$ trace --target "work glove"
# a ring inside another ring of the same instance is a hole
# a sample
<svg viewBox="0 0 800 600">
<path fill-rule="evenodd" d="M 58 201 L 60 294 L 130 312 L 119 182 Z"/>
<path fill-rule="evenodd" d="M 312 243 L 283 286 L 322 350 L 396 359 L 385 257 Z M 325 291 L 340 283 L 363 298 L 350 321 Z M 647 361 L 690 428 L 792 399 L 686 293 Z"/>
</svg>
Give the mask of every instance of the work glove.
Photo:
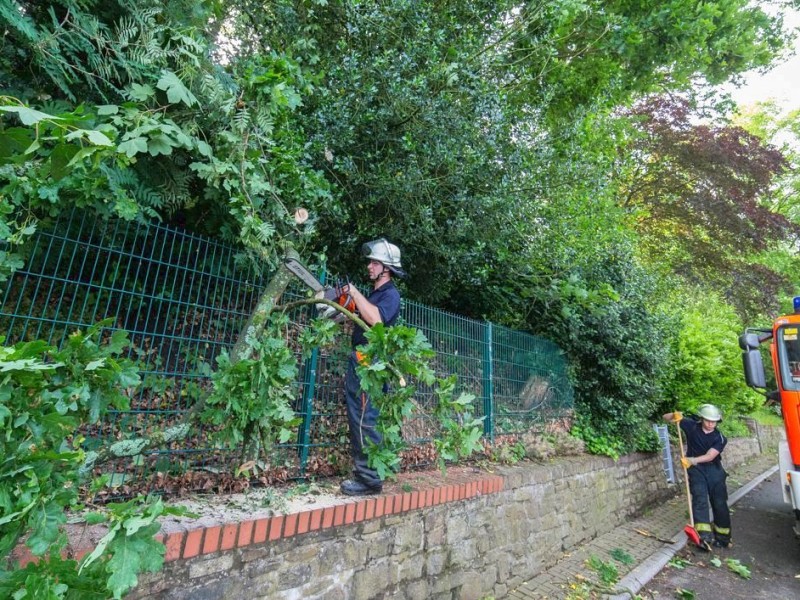
<svg viewBox="0 0 800 600">
<path fill-rule="evenodd" d="M 351 288 L 351 284 L 348 276 L 345 282 L 338 282 L 336 288 L 338 295 L 336 302 L 351 312 L 356 312 L 356 304 L 350 292 Z"/>
<path fill-rule="evenodd" d="M 334 291 L 336 298 L 349 294 L 350 282 L 349 277 L 344 280 L 339 280 L 334 287 Z"/>
<path fill-rule="evenodd" d="M 316 305 L 318 317 L 323 318 L 336 320 L 339 316 L 338 311 L 333 307 L 323 304 L 318 304 Z M 326 288 L 322 297 L 326 300 L 336 302 L 339 296 L 338 290 L 334 287 Z"/>
<path fill-rule="evenodd" d="M 682 457 L 681 459 L 681 463 L 685 470 L 696 464 L 696 460 L 692 457 Z"/>
<path fill-rule="evenodd" d="M 338 281 L 333 287 L 329 287 L 325 289 L 323 297 L 324 299 L 335 302 L 352 312 L 355 312 L 355 303 L 350 294 L 350 283 L 349 278 L 345 281 Z M 323 304 L 318 304 L 317 307 L 319 317 L 331 319 L 338 323 L 344 322 L 345 317 L 334 308 Z"/>
<path fill-rule="evenodd" d="M 683 419 L 683 417 L 682 412 L 678 411 L 674 411 L 673 414 L 673 422 L 678 423 Z"/>
<path fill-rule="evenodd" d="M 349 294 L 349 281 L 344 282 L 340 280 L 334 285 L 325 289 L 324 298 L 331 301 L 338 302 L 341 297 Z"/>
</svg>

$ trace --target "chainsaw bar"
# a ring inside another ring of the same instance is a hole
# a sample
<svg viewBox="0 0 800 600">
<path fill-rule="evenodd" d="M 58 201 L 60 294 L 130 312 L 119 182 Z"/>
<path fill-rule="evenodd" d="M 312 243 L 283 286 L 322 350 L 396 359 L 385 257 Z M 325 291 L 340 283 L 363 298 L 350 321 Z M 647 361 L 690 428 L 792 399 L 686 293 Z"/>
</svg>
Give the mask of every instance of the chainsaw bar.
<svg viewBox="0 0 800 600">
<path fill-rule="evenodd" d="M 284 264 L 288 270 L 292 273 L 319 296 L 323 295 L 325 290 L 324 286 L 320 283 L 316 277 L 309 271 L 305 265 L 295 258 L 291 257 L 286 257 L 284 260 Z"/>
<path fill-rule="evenodd" d="M 339 294 L 334 288 L 325 288 L 313 274 L 308 269 L 304 264 L 297 259 L 292 257 L 284 257 L 284 264 L 286 268 L 312 290 L 316 299 L 323 299 L 337 301 Z M 344 319 L 336 309 L 328 305 L 320 303 L 316 305 L 318 317 L 331 319 L 340 322 Z"/>
</svg>

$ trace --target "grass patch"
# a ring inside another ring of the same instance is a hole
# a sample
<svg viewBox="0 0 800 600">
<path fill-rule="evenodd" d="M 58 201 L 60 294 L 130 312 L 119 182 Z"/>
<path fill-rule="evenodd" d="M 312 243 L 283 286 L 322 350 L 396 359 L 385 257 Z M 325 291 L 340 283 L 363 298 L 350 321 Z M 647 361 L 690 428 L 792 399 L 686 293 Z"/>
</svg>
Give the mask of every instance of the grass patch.
<svg viewBox="0 0 800 600">
<path fill-rule="evenodd" d="M 783 418 L 777 413 L 778 407 L 769 407 L 763 406 L 754 411 L 750 416 L 760 424 L 767 426 L 776 426 L 780 427 L 783 426 Z"/>
<path fill-rule="evenodd" d="M 749 437 L 752 435 L 750 430 L 744 422 L 736 419 L 727 419 L 722 421 L 719 426 L 720 431 L 729 438 L 745 437 Z"/>
</svg>

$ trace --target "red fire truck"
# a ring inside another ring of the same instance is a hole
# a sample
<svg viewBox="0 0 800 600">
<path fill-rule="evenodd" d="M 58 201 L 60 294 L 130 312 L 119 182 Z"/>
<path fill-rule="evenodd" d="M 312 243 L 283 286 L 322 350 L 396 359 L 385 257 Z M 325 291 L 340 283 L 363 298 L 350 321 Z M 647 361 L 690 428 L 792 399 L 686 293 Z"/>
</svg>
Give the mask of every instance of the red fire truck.
<svg viewBox="0 0 800 600">
<path fill-rule="evenodd" d="M 773 323 L 771 329 L 748 328 L 739 338 L 739 344 L 742 349 L 745 378 L 747 385 L 765 393 L 769 398 L 780 402 L 786 435 L 779 445 L 779 462 L 784 500 L 792 505 L 796 519 L 794 529 L 796 535 L 800 536 L 800 296 L 793 299 L 794 314 L 779 316 Z M 774 372 L 775 384 L 767 383 L 760 346 L 769 341 L 769 352 Z M 767 392 L 768 388 L 776 386 L 776 390 Z"/>
</svg>

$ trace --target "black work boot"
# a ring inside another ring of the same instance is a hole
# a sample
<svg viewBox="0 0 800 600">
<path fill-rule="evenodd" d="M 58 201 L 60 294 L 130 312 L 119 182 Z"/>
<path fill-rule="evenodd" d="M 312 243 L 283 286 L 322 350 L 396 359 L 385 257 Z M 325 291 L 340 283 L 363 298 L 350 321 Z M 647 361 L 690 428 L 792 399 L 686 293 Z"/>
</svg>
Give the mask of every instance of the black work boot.
<svg viewBox="0 0 800 600">
<path fill-rule="evenodd" d="M 343 493 L 350 496 L 360 496 L 378 494 L 382 492 L 382 485 L 370 486 L 358 480 L 345 480 L 340 484 L 340 488 Z"/>
</svg>

